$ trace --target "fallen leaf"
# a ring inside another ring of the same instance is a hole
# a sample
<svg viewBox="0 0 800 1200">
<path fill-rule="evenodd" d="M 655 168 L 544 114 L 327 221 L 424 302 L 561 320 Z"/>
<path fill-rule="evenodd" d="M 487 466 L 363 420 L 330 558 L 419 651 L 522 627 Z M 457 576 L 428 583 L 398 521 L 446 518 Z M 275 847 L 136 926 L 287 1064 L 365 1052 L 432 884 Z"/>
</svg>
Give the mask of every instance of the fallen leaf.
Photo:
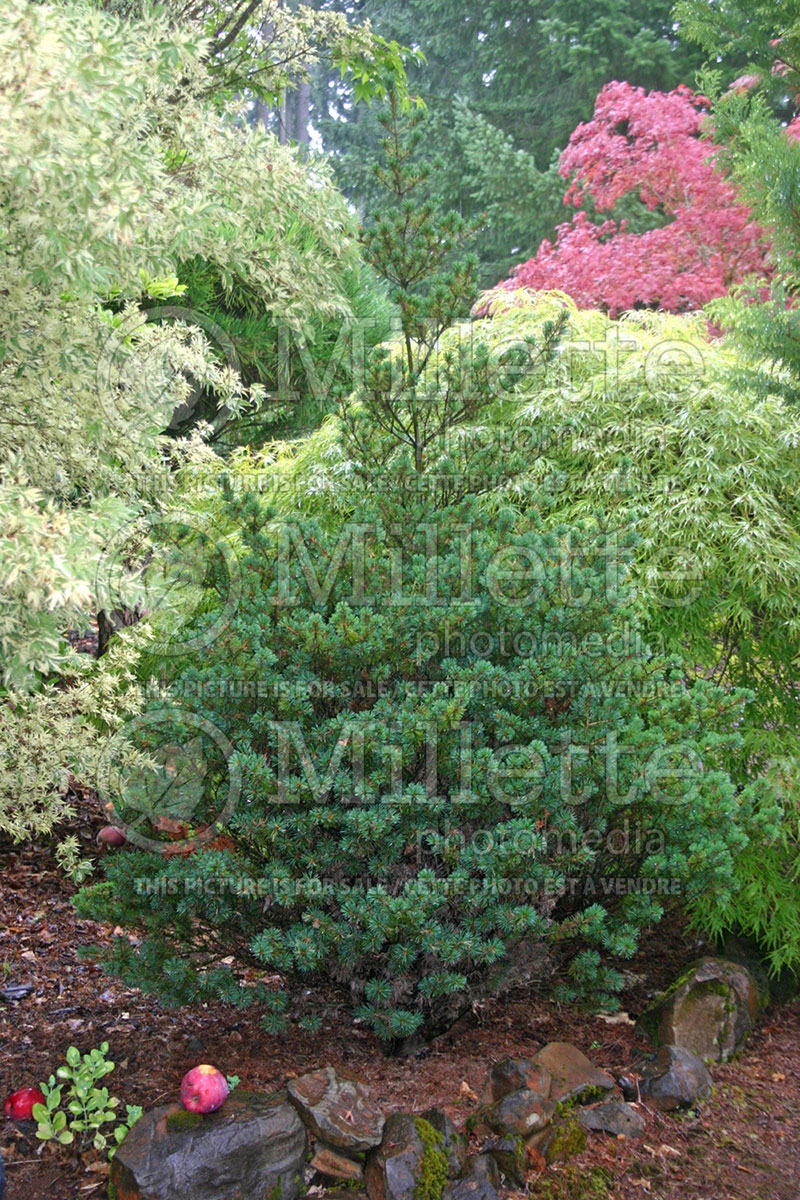
<svg viewBox="0 0 800 1200">
<path fill-rule="evenodd" d="M 154 823 L 155 827 L 161 831 L 177 837 L 183 838 L 189 833 L 189 825 L 184 821 L 180 821 L 159 814 Z"/>
<path fill-rule="evenodd" d="M 614 1014 L 599 1013 L 595 1014 L 597 1018 L 610 1025 L 621 1025 L 634 1026 L 635 1022 L 627 1012 L 622 1011 Z"/>
<path fill-rule="evenodd" d="M 546 1169 L 547 1164 L 545 1159 L 541 1153 L 531 1146 L 526 1146 L 526 1153 L 530 1164 L 531 1170 L 539 1174 L 543 1173 Z"/>
<path fill-rule="evenodd" d="M 478 1097 L 477 1093 L 472 1089 L 466 1081 L 462 1081 L 459 1090 L 459 1096 L 462 1098 L 477 1101 Z"/>
<path fill-rule="evenodd" d="M 90 1164 L 87 1168 L 88 1171 L 101 1175 L 106 1176 L 110 1174 L 111 1164 L 107 1161 L 103 1162 L 97 1162 Z"/>
<path fill-rule="evenodd" d="M 771 1076 L 772 1082 L 781 1082 L 785 1081 L 785 1074 L 778 1072 L 774 1072 Z"/>
</svg>

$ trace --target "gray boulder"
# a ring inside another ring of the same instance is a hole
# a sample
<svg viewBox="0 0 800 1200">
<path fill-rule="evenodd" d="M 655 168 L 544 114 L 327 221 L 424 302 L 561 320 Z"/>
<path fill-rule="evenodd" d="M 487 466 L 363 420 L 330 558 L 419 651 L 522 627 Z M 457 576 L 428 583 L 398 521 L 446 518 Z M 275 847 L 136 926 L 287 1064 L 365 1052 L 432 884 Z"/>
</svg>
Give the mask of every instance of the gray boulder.
<svg viewBox="0 0 800 1200">
<path fill-rule="evenodd" d="M 483 1113 L 486 1124 L 495 1132 L 526 1138 L 548 1123 L 556 1109 L 556 1104 L 543 1096 L 539 1092 L 528 1089 L 521 1089 L 506 1096 Z"/>
<path fill-rule="evenodd" d="M 234 1092 L 216 1112 L 205 1115 L 193 1114 L 176 1105 L 162 1106 L 143 1115 L 117 1149 L 112 1161 L 110 1180 L 117 1200 L 272 1200 L 279 1194 L 282 1200 L 294 1200 L 299 1195 L 307 1149 L 307 1138 L 304 1126 L 283 1093 L 266 1094 Z"/>
<path fill-rule="evenodd" d="M 498 1190 L 501 1185 L 501 1179 L 497 1164 L 492 1155 L 481 1149 L 481 1152 L 468 1156 L 465 1161 L 461 1176 L 463 1178 L 476 1175 L 486 1179 L 494 1189 Z"/>
<path fill-rule="evenodd" d="M 680 1047 L 666 1046 L 661 1048 L 655 1056 L 638 1064 L 618 1080 L 626 1101 L 640 1098 L 653 1107 L 666 1111 L 693 1107 L 697 1101 L 705 1098 L 710 1094 L 713 1084 L 712 1077 L 699 1057 L 691 1051 Z"/>
<path fill-rule="evenodd" d="M 288 1081 L 287 1090 L 290 1100 L 307 1126 L 316 1137 L 331 1147 L 353 1153 L 364 1152 L 380 1144 L 385 1124 L 384 1115 L 371 1099 L 370 1090 L 362 1081 L 343 1072 L 337 1072 L 330 1066 Z"/>
<path fill-rule="evenodd" d="M 645 1118 L 627 1102 L 610 1101 L 593 1107 L 581 1108 L 577 1113 L 577 1119 L 585 1130 L 604 1132 L 614 1136 L 636 1137 L 643 1135 L 645 1128 Z"/>
<path fill-rule="evenodd" d="M 546 1067 L 532 1059 L 522 1059 L 506 1058 L 491 1065 L 487 1082 L 481 1102 L 485 1108 L 497 1103 L 513 1092 L 525 1089 L 537 1092 L 544 1098 L 548 1096 L 551 1080 L 550 1074 Z"/>
<path fill-rule="evenodd" d="M 442 1200 L 499 1200 L 498 1193 L 500 1181 L 496 1164 L 489 1155 L 481 1154 L 472 1157 L 467 1163 L 465 1171 L 461 1178 L 447 1184 L 442 1195 Z"/>
<path fill-rule="evenodd" d="M 520 1186 L 524 1185 L 527 1173 L 530 1165 L 525 1142 L 520 1136 L 506 1136 L 492 1139 L 482 1146 L 482 1152 L 491 1156 L 505 1180 L 512 1185 Z"/>
</svg>

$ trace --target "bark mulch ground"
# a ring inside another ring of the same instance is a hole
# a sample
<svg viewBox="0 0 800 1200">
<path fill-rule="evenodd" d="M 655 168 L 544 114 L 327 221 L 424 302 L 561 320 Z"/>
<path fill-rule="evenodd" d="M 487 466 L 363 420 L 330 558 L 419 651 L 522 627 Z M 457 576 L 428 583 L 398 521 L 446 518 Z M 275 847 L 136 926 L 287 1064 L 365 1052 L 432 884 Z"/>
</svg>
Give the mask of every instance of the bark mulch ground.
<svg viewBox="0 0 800 1200">
<path fill-rule="evenodd" d="M 258 1017 L 213 1005 L 165 1011 L 151 997 L 122 986 L 77 955 L 80 944 L 108 941 L 113 931 L 77 917 L 70 903 L 71 890 L 45 851 L 0 846 L 0 903 L 6 928 L 0 928 L 0 988 L 29 984 L 31 990 L 18 1001 L 0 1002 L 0 1095 L 37 1083 L 54 1071 L 71 1043 L 84 1051 L 107 1040 L 116 1069 L 105 1081 L 123 1102 L 150 1107 L 177 1099 L 182 1075 L 198 1062 L 211 1062 L 249 1088 L 275 1089 L 289 1076 L 321 1065 L 346 1066 L 364 1077 L 386 1109 L 420 1110 L 438 1104 L 460 1124 L 477 1109 L 489 1062 L 508 1055 L 528 1055 L 553 1039 L 573 1042 L 602 1068 L 622 1068 L 646 1047 L 629 1024 L 557 1008 L 544 997 L 513 994 L 471 1014 L 416 1058 L 387 1059 L 372 1035 L 345 1018 L 313 1035 L 300 1031 L 272 1037 L 260 1028 Z M 550 1200 L 800 1200 L 800 1001 L 767 1010 L 744 1053 L 734 1062 L 714 1069 L 715 1093 L 694 1115 L 668 1116 L 644 1109 L 648 1127 L 642 1139 L 627 1142 L 592 1133 L 586 1150 L 569 1163 L 532 1171 L 526 1193 Z M 66 1200 L 102 1198 L 108 1185 L 100 1155 L 40 1145 L 30 1127 L 0 1117 L 0 1145 L 6 1164 L 7 1200 Z M 681 930 L 651 933 L 631 967 L 632 985 L 622 1002 L 634 1017 L 649 994 L 667 984 L 703 947 Z M 82 838 L 92 846 L 94 827 L 83 825 Z"/>
</svg>

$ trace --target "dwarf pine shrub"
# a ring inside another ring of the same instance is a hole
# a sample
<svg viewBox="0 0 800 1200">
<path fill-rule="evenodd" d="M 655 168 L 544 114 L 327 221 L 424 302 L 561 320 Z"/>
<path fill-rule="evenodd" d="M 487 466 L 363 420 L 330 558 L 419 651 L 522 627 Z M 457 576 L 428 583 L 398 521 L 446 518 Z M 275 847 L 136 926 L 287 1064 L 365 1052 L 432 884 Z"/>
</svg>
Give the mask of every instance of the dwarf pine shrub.
<svg viewBox="0 0 800 1200">
<path fill-rule="evenodd" d="M 237 609 L 205 651 L 165 661 L 139 742 L 162 765 L 114 796 L 120 816 L 129 822 L 132 846 L 107 859 L 107 882 L 83 891 L 81 910 L 143 931 L 140 947 L 119 938 L 108 965 L 127 978 L 176 1002 L 201 997 L 265 1003 L 269 1028 L 279 1028 L 289 1009 L 312 1020 L 326 1012 L 331 987 L 387 1042 L 440 1029 L 473 1001 L 520 977 L 512 968 L 546 947 L 562 994 L 608 1003 L 620 980 L 610 960 L 633 954 L 639 931 L 690 894 L 728 888 L 749 794 L 737 794 L 719 762 L 734 742 L 743 700 L 701 680 L 688 687 L 680 669 L 643 646 L 624 563 L 629 547 L 596 527 L 544 531 L 530 508 L 524 518 L 507 509 L 489 523 L 476 496 L 428 513 L 410 522 L 399 490 L 388 522 L 389 496 L 364 497 L 353 518 L 335 529 L 269 512 L 253 494 L 228 499 L 239 526 L 241 592 Z M 214 628 L 210 608 L 197 623 Z"/>
<path fill-rule="evenodd" d="M 651 654 L 642 641 L 627 568 L 632 536 L 595 515 L 543 525 L 546 492 L 533 489 L 513 508 L 503 497 L 527 464 L 513 438 L 501 455 L 460 435 L 497 408 L 497 385 L 515 364 L 457 335 L 474 290 L 474 263 L 452 261 L 469 232 L 456 216 L 439 220 L 429 206 L 413 207 L 408 196 L 424 178 L 392 100 L 387 116 L 386 167 L 378 173 L 394 200 L 365 241 L 365 253 L 400 312 L 400 337 L 374 354 L 328 445 L 338 488 L 309 509 L 302 487 L 283 489 L 278 501 L 245 488 L 247 461 L 207 503 L 230 554 L 212 556 L 194 613 L 161 640 L 155 612 L 150 704 L 124 731 L 136 769 L 123 770 L 112 742 L 109 771 L 97 782 L 129 829 L 130 847 L 107 859 L 107 881 L 83 891 L 81 910 L 139 931 L 139 943 L 118 939 L 106 965 L 173 1002 L 207 997 L 263 1005 L 267 1029 L 278 1030 L 291 1016 L 313 1030 L 343 1001 L 388 1044 L 401 1045 L 447 1026 L 468 1006 L 516 981 L 547 978 L 559 996 L 611 1004 L 621 979 L 613 963 L 634 953 L 639 931 L 690 894 L 728 890 L 752 802 L 748 790 L 736 793 L 722 763 L 736 744 L 745 694 L 686 679 L 679 663 Z M 525 356 L 544 367 L 557 357 L 565 320 L 558 314 L 522 337 Z"/>
</svg>

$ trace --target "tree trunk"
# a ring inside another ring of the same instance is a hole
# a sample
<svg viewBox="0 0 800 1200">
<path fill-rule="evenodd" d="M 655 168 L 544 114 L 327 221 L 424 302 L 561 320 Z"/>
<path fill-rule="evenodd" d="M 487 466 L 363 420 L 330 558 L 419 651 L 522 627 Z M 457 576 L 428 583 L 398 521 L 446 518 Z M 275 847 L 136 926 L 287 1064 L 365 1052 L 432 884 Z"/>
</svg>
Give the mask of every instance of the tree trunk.
<svg viewBox="0 0 800 1200">
<path fill-rule="evenodd" d="M 98 631 L 98 637 L 97 658 L 101 657 L 105 652 L 112 637 L 120 628 L 133 626 L 141 620 L 144 614 L 138 603 L 134 608 L 125 607 L 114 609 L 109 613 L 101 609 L 96 615 Z"/>
<path fill-rule="evenodd" d="M 285 92 L 281 101 L 279 112 L 278 140 L 281 145 L 286 145 L 289 143 L 291 134 L 290 115 L 290 99 L 288 93 Z"/>
<path fill-rule="evenodd" d="M 310 81 L 302 80 L 298 87 L 295 98 L 295 114 L 294 135 L 295 141 L 299 144 L 309 145 L 310 140 L 309 123 L 310 113 L 311 91 Z"/>
<path fill-rule="evenodd" d="M 269 128 L 269 121 L 271 110 L 267 102 L 262 99 L 257 97 L 254 102 L 253 113 L 253 119 L 254 125 Z"/>
</svg>

